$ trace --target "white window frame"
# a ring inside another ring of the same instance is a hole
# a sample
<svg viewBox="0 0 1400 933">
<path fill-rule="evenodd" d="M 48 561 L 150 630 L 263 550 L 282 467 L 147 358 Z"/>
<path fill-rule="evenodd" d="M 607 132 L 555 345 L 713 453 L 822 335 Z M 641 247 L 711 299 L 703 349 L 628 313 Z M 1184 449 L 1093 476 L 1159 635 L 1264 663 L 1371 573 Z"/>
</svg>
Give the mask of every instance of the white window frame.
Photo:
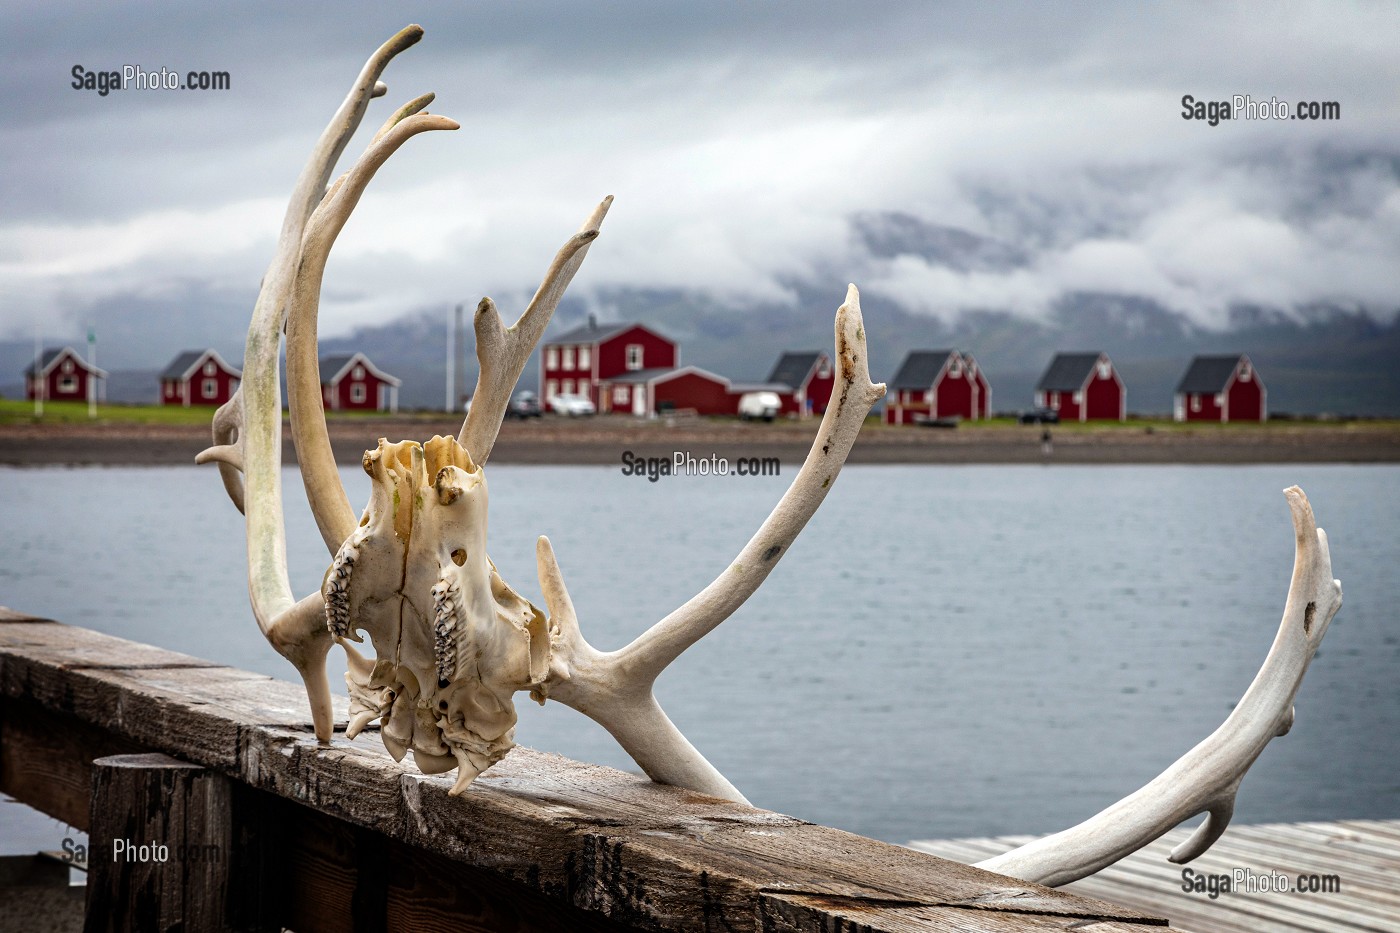
<svg viewBox="0 0 1400 933">
<path fill-rule="evenodd" d="M 1192 394 L 1190 397 L 1190 409 L 1192 413 L 1199 413 L 1201 410 L 1201 398 L 1199 394 Z"/>
<path fill-rule="evenodd" d="M 1222 408 L 1224 404 L 1224 393 L 1216 393 L 1214 396 L 1214 403 L 1217 408 Z"/>
<path fill-rule="evenodd" d="M 209 376 L 214 376 L 217 371 L 217 365 L 212 361 L 207 361 L 203 368 L 204 375 Z"/>
<path fill-rule="evenodd" d="M 57 387 L 57 393 L 69 393 L 76 392 L 77 388 L 77 380 L 74 375 L 65 373 L 61 375 Z"/>
<path fill-rule="evenodd" d="M 547 346 L 545 352 L 545 366 L 546 370 L 556 370 L 558 367 L 558 348 L 555 346 Z"/>
<path fill-rule="evenodd" d="M 1098 378 L 1106 380 L 1112 377 L 1112 366 L 1110 361 L 1102 360 L 1097 363 L 1097 368 Z"/>
<path fill-rule="evenodd" d="M 562 349 L 562 358 L 561 369 L 571 371 L 575 368 L 575 347 L 569 346 Z"/>
<path fill-rule="evenodd" d="M 630 396 L 629 387 L 623 384 L 613 386 L 612 393 L 612 403 L 614 407 L 622 406 L 625 407 L 630 405 Z"/>
<path fill-rule="evenodd" d="M 578 352 L 577 365 L 579 370 L 591 370 L 591 347 L 586 345 L 578 347 Z"/>
<path fill-rule="evenodd" d="M 949 365 L 949 376 L 956 379 L 962 377 L 962 367 L 961 360 L 955 357 Z"/>
<path fill-rule="evenodd" d="M 365 384 L 361 382 L 352 382 L 349 393 L 350 402 L 354 404 L 363 404 L 367 399 L 367 388 Z"/>
<path fill-rule="evenodd" d="M 201 397 L 205 399 L 212 399 L 216 397 L 218 393 L 218 387 L 217 380 L 212 378 L 207 378 L 202 380 L 201 391 Z"/>
<path fill-rule="evenodd" d="M 823 356 L 820 362 L 817 373 L 817 377 L 822 379 L 829 378 L 831 374 L 831 363 L 829 359 Z"/>
<path fill-rule="evenodd" d="M 1076 406 L 1081 406 L 1084 402 L 1084 392 L 1081 390 L 1073 393 L 1073 401 Z"/>
<path fill-rule="evenodd" d="M 364 367 L 360 365 L 356 365 L 352 371 L 351 376 L 353 380 L 360 380 L 364 378 L 365 372 Z"/>
<path fill-rule="evenodd" d="M 558 395 L 558 384 L 556 380 L 552 379 L 548 379 L 545 384 L 546 388 L 545 395 L 546 401 Z"/>
<path fill-rule="evenodd" d="M 574 380 L 570 378 L 566 378 L 562 380 L 562 395 L 570 395 L 574 394 Z"/>
<path fill-rule="evenodd" d="M 591 399 L 590 390 L 590 384 L 589 380 L 585 378 L 580 378 L 577 383 L 577 394 Z"/>
<path fill-rule="evenodd" d="M 637 371 L 643 369 L 644 351 L 643 345 L 639 344 L 628 344 L 625 349 L 626 363 L 626 369 L 629 371 Z"/>
<path fill-rule="evenodd" d="M 1250 381 L 1252 377 L 1252 366 L 1247 362 L 1241 363 L 1238 375 L 1239 380 L 1246 382 Z"/>
</svg>

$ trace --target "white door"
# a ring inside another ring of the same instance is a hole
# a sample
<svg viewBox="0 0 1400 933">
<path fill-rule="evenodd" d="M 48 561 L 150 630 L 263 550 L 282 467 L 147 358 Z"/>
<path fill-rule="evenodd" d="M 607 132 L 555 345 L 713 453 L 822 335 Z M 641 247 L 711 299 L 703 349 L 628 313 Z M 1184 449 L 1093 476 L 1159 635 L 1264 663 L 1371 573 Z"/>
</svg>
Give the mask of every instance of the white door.
<svg viewBox="0 0 1400 933">
<path fill-rule="evenodd" d="M 645 384 L 638 384 L 633 387 L 633 414 L 637 416 L 646 416 L 647 412 L 646 397 L 647 393 Z"/>
</svg>

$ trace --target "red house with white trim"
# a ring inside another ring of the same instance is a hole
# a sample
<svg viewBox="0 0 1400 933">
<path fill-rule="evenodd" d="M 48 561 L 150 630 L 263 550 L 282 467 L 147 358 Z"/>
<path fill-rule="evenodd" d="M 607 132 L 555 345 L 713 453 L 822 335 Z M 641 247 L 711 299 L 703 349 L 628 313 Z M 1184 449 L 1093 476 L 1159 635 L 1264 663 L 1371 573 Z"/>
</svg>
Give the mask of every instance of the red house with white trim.
<svg viewBox="0 0 1400 933">
<path fill-rule="evenodd" d="M 185 351 L 178 355 L 160 375 L 159 403 L 163 405 L 194 406 L 220 406 L 231 399 L 241 381 L 241 370 L 232 367 L 213 349 Z"/>
<path fill-rule="evenodd" d="M 834 383 L 834 373 L 830 357 L 824 351 L 787 351 L 780 356 L 763 387 L 777 393 L 782 405 L 779 413 L 804 417 L 811 414 L 823 414 L 828 406 Z"/>
<path fill-rule="evenodd" d="M 970 358 L 954 350 L 914 350 L 909 352 L 896 374 L 889 382 L 884 418 L 886 424 L 909 424 L 944 418 L 961 418 L 969 420 L 985 417 L 986 405 L 980 398 L 985 379 L 966 361 Z"/>
<path fill-rule="evenodd" d="M 1035 388 L 1035 406 L 1057 410 L 1062 421 L 1126 420 L 1126 388 L 1107 354 L 1099 352 L 1057 354 Z"/>
<path fill-rule="evenodd" d="M 44 350 L 38 362 L 38 377 L 33 363 L 25 369 L 27 399 L 34 400 L 38 391 L 46 401 L 88 401 L 90 391 L 95 399 L 99 380 L 108 377 L 106 372 L 88 363 L 72 347 L 61 347 Z"/>
<path fill-rule="evenodd" d="M 591 399 L 599 412 L 617 412 L 647 414 L 656 410 L 654 401 L 648 397 L 646 386 L 659 371 L 670 371 L 679 365 L 679 349 L 675 342 L 639 322 L 599 325 L 591 315 L 588 322 L 554 337 L 543 345 L 540 370 L 540 396 L 543 404 L 557 394 L 579 394 Z"/>
<path fill-rule="evenodd" d="M 1209 421 L 1223 423 L 1234 421 L 1254 421 L 1263 422 L 1267 420 L 1267 391 L 1262 380 L 1246 354 L 1196 356 L 1177 387 L 1174 398 L 1174 417 L 1176 421 Z"/>
<path fill-rule="evenodd" d="M 379 369 L 361 352 L 325 357 L 319 360 L 324 405 L 329 410 L 374 411 L 397 411 L 399 379 Z"/>
</svg>

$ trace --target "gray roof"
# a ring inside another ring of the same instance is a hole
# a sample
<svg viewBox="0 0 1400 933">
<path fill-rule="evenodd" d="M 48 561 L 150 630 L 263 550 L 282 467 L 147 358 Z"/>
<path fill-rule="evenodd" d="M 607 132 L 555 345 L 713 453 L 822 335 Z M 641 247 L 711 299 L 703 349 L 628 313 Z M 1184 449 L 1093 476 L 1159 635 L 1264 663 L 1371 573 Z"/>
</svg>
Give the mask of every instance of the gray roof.
<svg viewBox="0 0 1400 933">
<path fill-rule="evenodd" d="M 914 350 L 909 352 L 901 366 L 889 383 L 889 388 L 896 390 L 915 390 L 931 388 L 953 351 L 944 348 L 943 350 Z"/>
<path fill-rule="evenodd" d="M 618 322 L 601 324 L 591 321 L 549 338 L 543 342 L 547 345 L 564 344 L 597 344 L 635 327 L 641 327 L 656 334 L 654 329 L 637 322 Z"/>
<path fill-rule="evenodd" d="M 1102 353 L 1093 351 L 1092 353 L 1061 353 L 1056 355 L 1036 386 L 1036 390 L 1061 391 L 1079 391 L 1088 380 Z"/>
<path fill-rule="evenodd" d="M 227 369 L 232 371 L 234 375 L 241 376 L 241 371 L 228 365 L 215 351 L 206 349 L 202 350 L 189 350 L 181 353 L 160 373 L 159 380 L 179 380 L 188 376 L 199 361 L 207 354 L 211 355 L 215 358 L 215 362 Z"/>
<path fill-rule="evenodd" d="M 822 355 L 822 351 L 798 351 L 794 352 L 783 352 L 767 379 L 767 383 L 786 386 L 789 391 L 795 390 L 800 387 L 816 365 Z"/>
<path fill-rule="evenodd" d="M 70 347 L 63 347 L 59 348 L 47 348 L 42 352 L 40 360 L 40 372 L 47 372 L 60 356 L 66 352 L 71 352 L 79 365 L 90 372 L 96 373 L 100 377 L 104 378 L 108 375 L 105 371 L 92 366 Z M 35 373 L 35 366 L 32 361 L 25 371 L 25 376 L 32 377 Z"/>
<path fill-rule="evenodd" d="M 1195 357 L 1176 388 L 1176 393 L 1217 393 L 1224 390 L 1242 357 L 1242 353 L 1232 355 L 1204 355 Z"/>
<path fill-rule="evenodd" d="M 328 386 L 336 376 L 342 372 L 354 358 L 359 357 L 370 372 L 378 378 L 391 385 L 396 386 L 402 384 L 400 380 L 377 367 L 362 352 L 346 354 L 337 354 L 320 358 L 319 362 L 321 383 Z"/>
</svg>

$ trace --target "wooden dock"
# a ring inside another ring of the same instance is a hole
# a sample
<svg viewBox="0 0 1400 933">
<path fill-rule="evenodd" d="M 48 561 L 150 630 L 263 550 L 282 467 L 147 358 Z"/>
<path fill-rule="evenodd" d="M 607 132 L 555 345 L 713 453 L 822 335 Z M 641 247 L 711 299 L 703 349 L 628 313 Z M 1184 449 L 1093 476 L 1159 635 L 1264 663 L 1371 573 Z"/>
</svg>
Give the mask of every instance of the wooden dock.
<svg viewBox="0 0 1400 933">
<path fill-rule="evenodd" d="M 1153 913 L 1031 884 L 801 820 L 662 785 L 625 773 L 519 747 L 457 798 L 448 797 L 451 776 L 429 777 L 393 760 L 373 735 L 321 745 L 312 734 L 301 686 L 133 642 L 0 609 L 0 791 L 89 832 L 86 930 L 295 930 L 301 933 L 449 929 L 467 931 L 702 931 L 916 933 L 1011 933 L 1090 928 L 1096 933 L 1132 933 L 1164 923 Z M 169 847 L 171 859 L 114 857 L 117 843 Z M 343 698 L 335 709 L 340 733 L 347 713 Z"/>
<path fill-rule="evenodd" d="M 1363 931 L 1400 931 L 1400 820 L 1348 820 L 1285 824 L 1233 825 L 1207 853 L 1185 866 L 1169 862 L 1166 855 L 1190 834 L 1190 829 L 1175 829 L 1139 852 L 1091 877 L 1060 888 L 1167 917 L 1173 929 L 1203 933 L 1359 933 Z M 1030 841 L 1032 836 L 1001 837 L 911 842 L 911 848 L 972 864 Z M 1235 886 L 1236 870 L 1251 872 L 1254 880 L 1264 879 L 1287 888 L 1285 892 L 1256 884 L 1254 891 Z M 1206 891 L 1185 891 L 1186 882 L 1208 888 L 1209 876 L 1228 876 L 1233 890 L 1223 892 L 1219 883 L 1214 899 Z M 1298 891 L 1301 875 L 1305 886 L 1322 890 Z"/>
</svg>

